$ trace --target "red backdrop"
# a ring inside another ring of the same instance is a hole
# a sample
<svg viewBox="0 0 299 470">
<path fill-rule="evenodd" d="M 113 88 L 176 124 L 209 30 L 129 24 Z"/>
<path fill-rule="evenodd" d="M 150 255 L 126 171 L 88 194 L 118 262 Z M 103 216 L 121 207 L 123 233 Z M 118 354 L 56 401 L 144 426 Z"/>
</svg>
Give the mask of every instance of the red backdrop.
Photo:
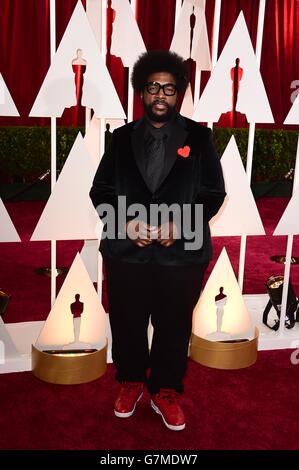
<svg viewBox="0 0 299 470">
<path fill-rule="evenodd" d="M 0 70 L 21 115 L 20 118 L 0 117 L 0 124 L 5 125 L 42 125 L 50 123 L 48 118 L 28 118 L 29 113 L 49 67 L 50 62 L 49 43 L 49 0 L 0 0 Z M 291 106 L 292 82 L 299 79 L 299 51 L 296 47 L 299 43 L 299 2 L 295 0 L 267 0 L 261 66 L 261 71 L 275 120 L 275 127 L 283 127 L 283 122 Z M 174 30 L 175 0 L 138 0 L 137 5 L 137 20 L 147 49 L 161 48 L 169 49 Z M 255 47 L 259 1 L 255 0 L 222 0 L 220 36 L 219 41 L 219 53 L 221 52 L 240 10 L 243 10 L 252 41 Z M 118 93 L 125 109 L 126 109 L 128 75 L 119 58 L 114 57 L 107 53 L 107 64 Z M 60 41 L 77 1 L 77 0 L 56 1 L 57 35 L 57 47 Z M 65 111 L 58 124 L 78 125 L 76 109 L 72 108 Z M 206 12 L 209 36 L 211 37 L 214 7 L 214 0 L 207 0 Z M 107 17 L 108 35 L 107 40 L 108 48 L 111 31 L 111 13 Z M 138 117 L 141 112 L 140 101 L 136 98 L 134 116 Z M 79 123 L 84 125 L 84 114 L 81 108 L 79 115 Z M 203 87 L 209 77 L 208 73 L 203 72 Z M 221 119 L 220 125 L 231 125 L 230 121 Z M 191 71 L 194 76 L 194 64 L 190 63 Z M 85 6 L 85 0 L 81 1 Z"/>
</svg>

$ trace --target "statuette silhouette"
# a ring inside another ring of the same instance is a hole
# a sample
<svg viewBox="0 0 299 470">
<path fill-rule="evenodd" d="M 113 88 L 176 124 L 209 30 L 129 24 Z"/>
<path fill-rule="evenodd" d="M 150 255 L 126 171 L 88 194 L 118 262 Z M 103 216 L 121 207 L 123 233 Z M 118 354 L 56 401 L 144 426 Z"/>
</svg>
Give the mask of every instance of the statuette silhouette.
<svg viewBox="0 0 299 470">
<path fill-rule="evenodd" d="M 215 296 L 216 314 L 216 323 L 217 327 L 216 331 L 211 333 L 206 336 L 206 339 L 214 341 L 218 341 L 230 339 L 231 338 L 231 334 L 227 332 L 222 331 L 222 326 L 224 314 L 224 310 L 225 306 L 227 303 L 227 295 L 223 292 L 225 288 L 221 287 L 219 289 L 219 293 Z"/>
<path fill-rule="evenodd" d="M 70 304 L 70 310 L 73 317 L 73 323 L 74 341 L 64 346 L 63 349 L 83 349 L 90 348 L 90 344 L 85 343 L 80 340 L 80 333 L 82 316 L 84 313 L 84 303 L 80 301 L 80 294 L 76 294 L 74 302 Z"/>
<path fill-rule="evenodd" d="M 84 79 L 83 76 L 86 70 L 87 62 L 83 57 L 83 53 L 82 49 L 77 49 L 77 56 L 72 62 L 72 66 L 75 76 L 76 94 L 77 104 L 78 106 L 81 102 L 82 92 L 83 83 Z"/>
<path fill-rule="evenodd" d="M 79 301 L 80 297 L 80 294 L 76 294 L 75 297 L 76 301 L 71 304 L 70 307 L 73 317 L 74 337 L 74 342 L 79 342 L 80 331 L 81 321 L 81 316 L 83 312 L 84 308 L 84 303 Z M 74 320 L 77 319 L 76 321 Z"/>
</svg>

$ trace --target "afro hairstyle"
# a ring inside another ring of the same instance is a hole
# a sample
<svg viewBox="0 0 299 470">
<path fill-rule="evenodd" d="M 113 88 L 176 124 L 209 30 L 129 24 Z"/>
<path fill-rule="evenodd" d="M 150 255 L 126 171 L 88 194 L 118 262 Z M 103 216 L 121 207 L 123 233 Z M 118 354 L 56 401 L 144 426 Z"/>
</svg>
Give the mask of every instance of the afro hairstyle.
<svg viewBox="0 0 299 470">
<path fill-rule="evenodd" d="M 172 74 L 175 78 L 178 92 L 184 91 L 186 89 L 189 79 L 187 67 L 182 57 L 175 53 L 175 52 L 163 50 L 153 50 L 141 54 L 134 65 L 131 77 L 131 82 L 134 90 L 140 93 L 143 89 L 148 80 L 148 78 L 152 73 L 161 72 L 166 72 Z"/>
</svg>

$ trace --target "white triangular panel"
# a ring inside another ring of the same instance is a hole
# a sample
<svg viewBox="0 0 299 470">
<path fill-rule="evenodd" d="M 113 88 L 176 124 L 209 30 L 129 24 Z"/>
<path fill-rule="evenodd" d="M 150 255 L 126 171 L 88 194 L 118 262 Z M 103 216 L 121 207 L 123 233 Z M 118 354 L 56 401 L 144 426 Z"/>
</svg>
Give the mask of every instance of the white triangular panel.
<svg viewBox="0 0 299 470">
<path fill-rule="evenodd" d="M 7 211 L 0 197 L 0 242 L 17 242 L 21 241 L 19 236 Z"/>
<path fill-rule="evenodd" d="M 233 339 L 239 339 L 243 338 L 250 339 L 253 337 L 253 328 L 250 321 L 250 317 L 246 307 L 238 284 L 226 250 L 224 247 L 213 269 L 197 304 L 194 309 L 193 324 L 193 331 L 195 335 L 204 338 L 208 335 L 216 331 L 217 325 L 217 306 L 215 303 L 215 298 L 219 293 L 220 287 L 223 287 L 223 293 L 227 296 L 227 300 L 224 311 L 222 326 L 222 330 L 229 333 Z"/>
<path fill-rule="evenodd" d="M 185 1 L 181 9 L 179 18 L 171 44 L 169 49 L 180 55 L 186 60 L 191 57 L 196 63 L 197 70 L 211 70 L 211 61 L 206 22 L 205 14 L 204 10 L 205 2 L 187 2 Z M 193 31 L 192 46 L 191 43 L 191 35 L 190 16 L 192 15 L 193 7 L 194 6 L 195 23 Z"/>
<path fill-rule="evenodd" d="M 82 135 L 79 132 L 76 140 L 64 165 L 63 169 L 33 233 L 31 240 L 64 240 L 87 239 L 94 239 L 98 238 L 96 230 L 99 218 L 90 200 L 89 193 L 96 170 L 96 165 L 89 153 L 83 141 Z"/>
<path fill-rule="evenodd" d="M 110 125 L 110 131 L 112 132 L 116 129 L 126 124 L 124 120 L 110 119 L 106 119 L 105 121 L 106 125 L 108 122 Z"/>
<path fill-rule="evenodd" d="M 82 259 L 92 282 L 97 282 L 98 272 L 98 266 L 99 244 L 99 240 L 85 240 L 83 247 L 80 253 Z"/>
<path fill-rule="evenodd" d="M 124 118 L 125 114 L 110 76 L 102 57 L 92 30 L 83 7 L 81 1 L 79 0 L 68 25 L 37 97 L 29 116 L 45 116 L 60 117 L 65 109 L 77 104 L 76 96 L 75 77 L 72 67 L 72 61 L 76 58 L 77 50 L 81 49 L 83 58 L 86 62 L 86 69 L 84 73 L 81 104 L 94 110 L 96 117 Z"/>
<path fill-rule="evenodd" d="M 193 100 L 191 87 L 190 82 L 186 90 L 183 101 L 181 106 L 180 113 L 182 115 L 190 119 L 192 119 L 192 118 L 194 111 L 194 105 Z"/>
<path fill-rule="evenodd" d="M 10 359 L 19 357 L 20 355 L 8 332 L 4 323 L 1 317 L 0 318 L 0 372 L 1 370 L 1 365 L 5 364 L 6 361 Z"/>
<path fill-rule="evenodd" d="M 288 204 L 280 220 L 273 233 L 273 235 L 299 235 L 299 215 L 298 217 L 299 209 L 299 184 Z"/>
<path fill-rule="evenodd" d="M 299 94 L 298 94 L 287 116 L 284 122 L 284 124 L 296 125 L 299 124 Z"/>
<path fill-rule="evenodd" d="M 19 116 L 19 114 L 14 102 L 8 89 L 1 73 L 0 74 L 0 116 Z"/>
<path fill-rule="evenodd" d="M 203 9 L 204 9 L 206 4 L 206 0 L 185 0 L 184 3 L 187 2 L 185 3 L 190 3 L 195 6 L 197 6 Z"/>
<path fill-rule="evenodd" d="M 101 158 L 100 149 L 101 148 L 100 141 L 101 137 L 100 126 L 100 120 L 94 116 L 90 122 L 85 135 L 84 139 L 84 143 L 89 153 L 92 157 L 97 168 Z M 80 253 L 81 257 L 88 272 L 90 278 L 93 282 L 97 282 L 98 266 L 98 254 L 99 240 L 98 239 L 94 240 L 85 240 L 83 247 Z M 97 237 L 101 237 L 103 225 L 99 218 L 97 224 L 96 233 Z"/>
<path fill-rule="evenodd" d="M 79 340 L 83 343 L 95 346 L 99 349 L 105 346 L 107 334 L 107 317 L 102 306 L 82 260 L 78 253 L 59 292 L 56 301 L 49 314 L 42 330 L 37 340 L 36 347 L 43 348 L 50 346 L 62 347 L 69 344 L 71 349 L 71 345 L 74 340 L 74 332 L 73 315 L 71 309 L 71 305 L 75 300 L 76 293 L 80 295 L 80 300 L 83 304 L 83 311 L 81 315 L 81 320 Z"/>
<path fill-rule="evenodd" d="M 102 4 L 103 3 L 98 0 L 86 0 L 86 13 L 90 24 L 96 39 L 97 43 L 100 48 L 102 37 L 101 37 L 102 15 Z M 105 16 L 105 14 L 107 12 L 103 12 Z"/>
<path fill-rule="evenodd" d="M 111 54 L 121 58 L 122 62 L 125 67 L 132 67 L 137 59 L 142 53 L 146 52 L 146 48 L 135 18 L 130 4 L 128 0 L 112 0 L 112 5 L 111 5 L 115 12 L 115 18 L 112 27 L 111 49 L 110 50 Z"/>
<path fill-rule="evenodd" d="M 225 46 L 206 86 L 196 107 L 193 119 L 196 121 L 202 121 L 217 122 L 222 114 L 231 111 L 233 107 L 233 81 L 231 76 L 232 72 L 236 65 L 236 58 L 240 59 L 240 67 L 243 71 L 242 77 L 239 84 L 238 97 L 236 105 L 236 111 L 245 114 L 248 122 L 269 123 L 273 123 L 274 121 L 270 106 L 254 52 L 244 17 L 243 13 L 241 12 L 233 28 Z"/>
<path fill-rule="evenodd" d="M 197 16 L 198 27 L 195 26 L 194 37 L 192 43 L 191 57 L 196 63 L 196 70 L 211 70 L 212 67 L 209 44 L 207 28 L 205 13 L 203 8 L 195 8 L 195 13 Z"/>
<path fill-rule="evenodd" d="M 101 143 L 100 141 L 101 137 L 100 126 L 100 120 L 94 115 L 89 124 L 84 137 L 84 143 L 89 153 L 92 157 L 94 161 L 95 165 L 98 165 L 101 157 L 100 154 Z"/>
<path fill-rule="evenodd" d="M 221 159 L 221 163 L 225 182 L 225 187 L 227 195 L 223 204 L 220 210 L 210 223 L 211 227 L 211 232 L 213 236 L 230 236 L 253 235 L 265 235 L 265 231 L 246 175 L 234 136 L 232 136 L 227 146 Z"/>
</svg>

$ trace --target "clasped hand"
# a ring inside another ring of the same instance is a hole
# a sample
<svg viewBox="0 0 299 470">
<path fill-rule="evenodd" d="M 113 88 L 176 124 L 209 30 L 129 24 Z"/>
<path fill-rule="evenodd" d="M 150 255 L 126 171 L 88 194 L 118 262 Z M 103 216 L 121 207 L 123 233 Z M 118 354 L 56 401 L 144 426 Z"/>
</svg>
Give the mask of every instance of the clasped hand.
<svg viewBox="0 0 299 470">
<path fill-rule="evenodd" d="M 142 221 L 137 220 L 133 219 L 126 224 L 126 233 L 129 238 L 139 247 L 145 247 L 153 243 L 154 240 L 157 240 L 162 246 L 167 247 L 171 246 L 175 241 L 178 237 L 178 231 L 176 226 L 174 222 L 166 222 L 157 227 L 156 226 L 152 226 Z"/>
</svg>

